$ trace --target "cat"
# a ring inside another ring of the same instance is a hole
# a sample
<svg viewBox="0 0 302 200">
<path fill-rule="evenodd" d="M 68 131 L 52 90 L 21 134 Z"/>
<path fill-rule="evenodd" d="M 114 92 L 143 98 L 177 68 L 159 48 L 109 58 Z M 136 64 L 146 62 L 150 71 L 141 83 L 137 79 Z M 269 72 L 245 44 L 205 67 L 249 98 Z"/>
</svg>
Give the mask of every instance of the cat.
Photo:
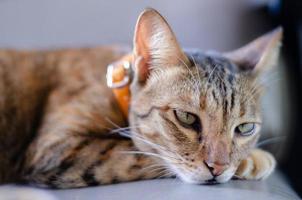
<svg viewBox="0 0 302 200">
<path fill-rule="evenodd" d="M 41 187 L 62 188 L 72 188 L 164 177 L 178 177 L 185 182 L 196 184 L 224 183 L 232 178 L 252 180 L 264 179 L 272 173 L 276 165 L 274 157 L 269 153 L 255 147 L 260 134 L 261 122 L 260 99 L 264 88 L 261 84 L 261 78 L 277 61 L 283 29 L 279 28 L 258 38 L 240 49 L 227 53 L 203 53 L 199 51 L 185 51 L 181 49 L 172 30 L 164 18 L 155 9 L 149 8 L 141 12 L 136 25 L 134 39 L 134 47 L 132 52 L 116 47 L 107 47 L 42 51 L 0 50 L 0 131 L 0 183 L 25 182 Z M 129 64 L 128 82 L 118 87 L 130 90 L 129 102 L 122 102 L 116 94 L 119 89 L 107 87 L 106 71 L 108 66 L 118 67 L 125 62 Z"/>
</svg>

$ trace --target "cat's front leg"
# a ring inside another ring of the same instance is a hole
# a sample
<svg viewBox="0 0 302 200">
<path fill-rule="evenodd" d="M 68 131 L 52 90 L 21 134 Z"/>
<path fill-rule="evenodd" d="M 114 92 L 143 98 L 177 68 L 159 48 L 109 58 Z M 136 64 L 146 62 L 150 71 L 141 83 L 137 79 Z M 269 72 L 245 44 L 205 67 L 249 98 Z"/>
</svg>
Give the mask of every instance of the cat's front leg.
<svg viewBox="0 0 302 200">
<path fill-rule="evenodd" d="M 23 179 L 28 182 L 41 187 L 64 188 L 72 188 L 108 184 L 147 179 L 153 179 L 163 174 L 160 170 L 154 170 L 155 166 L 159 166 L 152 158 L 139 154 L 134 154 L 130 152 L 137 152 L 131 140 L 115 139 L 110 139 L 106 140 L 96 138 L 79 136 L 75 136 L 53 144 L 50 148 L 45 148 L 40 146 L 33 151 L 29 152 L 27 160 L 24 167 Z"/>
<path fill-rule="evenodd" d="M 44 116 L 44 120 L 35 138 L 27 149 L 22 167 L 22 178 L 23 180 L 41 187 L 66 188 L 86 187 L 86 186 L 107 184 L 130 181 L 155 178 L 163 174 L 159 169 L 156 158 L 149 156 L 145 156 L 143 152 L 139 152 L 131 140 L 109 131 L 105 120 L 101 120 L 108 116 L 115 122 L 119 120 L 111 114 L 107 105 L 100 106 L 99 100 L 95 106 L 92 102 L 78 103 L 74 101 L 69 104 L 63 106 L 59 109 L 53 111 Z M 87 98 L 88 100 L 93 98 Z"/>
<path fill-rule="evenodd" d="M 235 174 L 235 177 L 240 179 L 253 180 L 259 180 L 267 178 L 273 171 L 275 169 L 276 165 L 276 161 L 274 157 L 270 153 L 260 149 L 253 149 L 249 155 L 246 159 L 242 160 Z"/>
</svg>

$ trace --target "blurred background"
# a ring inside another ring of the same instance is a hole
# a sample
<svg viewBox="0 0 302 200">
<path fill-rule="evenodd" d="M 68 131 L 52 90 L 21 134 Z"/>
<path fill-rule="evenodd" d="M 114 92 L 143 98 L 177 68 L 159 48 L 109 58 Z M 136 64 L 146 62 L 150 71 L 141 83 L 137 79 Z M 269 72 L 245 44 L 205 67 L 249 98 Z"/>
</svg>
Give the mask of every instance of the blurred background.
<svg viewBox="0 0 302 200">
<path fill-rule="evenodd" d="M 140 12 L 146 7 L 152 7 L 160 11 L 167 19 L 174 30 L 180 43 L 185 47 L 194 47 L 206 50 L 213 49 L 224 51 L 234 49 L 267 31 L 271 29 L 271 25 L 266 22 L 257 10 L 268 3 L 270 1 L 264 0 L 205 0 L 201 1 L 197 0 L 189 0 L 185 2 L 178 0 L 169 0 L 163 1 L 159 0 L 147 1 L 148 0 L 135 1 L 127 0 L 123 1 L 113 0 L 109 1 L 99 0 L 25 0 L 0 0 L 0 47 L 7 47 L 30 48 L 50 48 L 76 46 L 91 46 L 107 44 L 124 44 L 131 45 L 135 23 Z"/>
<path fill-rule="evenodd" d="M 302 166 L 301 157 L 302 153 L 301 102 L 301 68 L 302 26 L 301 21 L 302 1 L 282 0 L 201 0 L 157 0 L 149 1 L 145 0 L 135 1 L 125 0 L 121 1 L 115 0 L 63 0 L 0 0 L 0 48 L 39 49 L 78 47 L 118 44 L 131 46 L 134 28 L 138 15 L 146 7 L 152 7 L 158 10 L 168 21 L 182 46 L 197 48 L 204 50 L 228 51 L 239 47 L 281 24 L 285 31 L 281 58 L 279 64 L 275 70 L 268 75 L 267 82 L 268 91 L 263 101 L 264 117 L 264 124 L 263 135 L 259 145 L 275 154 L 279 161 L 279 166 L 286 175 L 290 183 L 296 191 L 302 193 Z"/>
</svg>

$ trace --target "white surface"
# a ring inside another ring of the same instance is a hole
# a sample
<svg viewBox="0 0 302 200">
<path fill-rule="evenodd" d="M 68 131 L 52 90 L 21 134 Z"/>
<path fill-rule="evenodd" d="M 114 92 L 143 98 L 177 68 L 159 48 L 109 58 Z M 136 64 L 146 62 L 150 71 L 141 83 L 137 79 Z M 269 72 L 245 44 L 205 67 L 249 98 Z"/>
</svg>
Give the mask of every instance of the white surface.
<svg viewBox="0 0 302 200">
<path fill-rule="evenodd" d="M 195 200 L 195 199 L 214 200 L 220 199 L 227 200 L 289 200 L 299 199 L 279 173 L 276 173 L 266 181 L 244 181 L 234 180 L 226 184 L 214 185 L 191 185 L 182 183 L 180 180 L 174 179 L 164 179 L 158 180 L 142 181 L 112 185 L 78 189 L 60 190 L 52 190 L 38 189 L 29 187 L 21 186 L 8 185 L 0 187 L 0 200 L 73 200 L 129 200 L 155 200 L 159 199 L 170 200 L 180 200 L 184 199 Z"/>
</svg>

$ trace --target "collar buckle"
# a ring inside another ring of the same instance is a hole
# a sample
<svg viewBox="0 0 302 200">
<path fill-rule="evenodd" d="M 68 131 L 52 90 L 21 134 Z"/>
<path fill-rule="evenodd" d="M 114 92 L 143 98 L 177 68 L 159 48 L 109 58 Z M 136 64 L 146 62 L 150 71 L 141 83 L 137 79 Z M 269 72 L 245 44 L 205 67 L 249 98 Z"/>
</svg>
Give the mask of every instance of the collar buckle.
<svg viewBox="0 0 302 200">
<path fill-rule="evenodd" d="M 109 65 L 108 64 L 106 77 L 107 81 L 107 86 L 110 88 L 114 89 L 118 88 L 122 88 L 129 84 L 131 82 L 132 78 L 132 70 L 131 65 L 129 61 L 123 60 L 124 61 L 119 61 Z"/>
</svg>

